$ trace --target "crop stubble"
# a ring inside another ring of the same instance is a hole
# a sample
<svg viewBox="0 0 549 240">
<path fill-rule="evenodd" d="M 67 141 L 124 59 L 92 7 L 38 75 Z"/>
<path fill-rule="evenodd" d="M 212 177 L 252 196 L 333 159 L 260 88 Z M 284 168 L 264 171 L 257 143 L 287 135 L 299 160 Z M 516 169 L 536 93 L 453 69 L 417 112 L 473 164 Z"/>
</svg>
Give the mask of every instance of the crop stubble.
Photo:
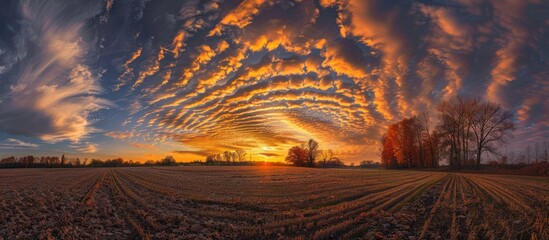
<svg viewBox="0 0 549 240">
<path fill-rule="evenodd" d="M 314 169 L 283 167 L 158 167 L 154 168 L 68 169 L 34 169 L 0 170 L 0 238 L 13 239 L 38 238 L 165 239 L 198 239 L 219 238 L 236 239 L 259 238 L 349 239 L 404 238 L 427 239 L 475 239 L 530 238 L 549 239 L 549 182 L 548 178 L 532 177 L 411 171 L 356 170 L 344 169 Z"/>
</svg>

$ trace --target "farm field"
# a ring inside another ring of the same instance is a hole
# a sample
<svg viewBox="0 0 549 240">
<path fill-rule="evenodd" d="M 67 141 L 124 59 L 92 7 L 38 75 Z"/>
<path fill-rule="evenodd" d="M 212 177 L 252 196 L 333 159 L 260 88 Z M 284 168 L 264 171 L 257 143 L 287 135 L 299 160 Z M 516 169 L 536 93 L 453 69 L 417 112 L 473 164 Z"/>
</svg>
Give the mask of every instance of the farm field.
<svg viewBox="0 0 549 240">
<path fill-rule="evenodd" d="M 50 169 L 0 169 L 0 239 L 213 239 L 285 239 L 290 238 L 317 239 L 549 239 L 549 178 L 537 177 L 414 171 L 369 170 L 355 169 L 318 169 L 287 167 L 165 167 Z"/>
</svg>

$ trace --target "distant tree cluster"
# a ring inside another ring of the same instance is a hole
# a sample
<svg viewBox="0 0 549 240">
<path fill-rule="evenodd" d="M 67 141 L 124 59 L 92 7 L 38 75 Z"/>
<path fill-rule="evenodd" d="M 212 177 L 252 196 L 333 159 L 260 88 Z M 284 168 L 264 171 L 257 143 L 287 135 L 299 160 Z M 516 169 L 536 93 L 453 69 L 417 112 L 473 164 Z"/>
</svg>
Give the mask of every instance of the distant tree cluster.
<svg viewBox="0 0 549 240">
<path fill-rule="evenodd" d="M 157 161 L 156 165 L 165 166 L 174 166 L 178 165 L 176 161 L 173 157 L 174 156 L 166 156 L 166 157 L 162 159 L 158 162 Z"/>
<path fill-rule="evenodd" d="M 507 152 L 506 154 L 499 159 L 500 164 L 503 163 L 508 164 L 515 164 L 524 165 L 534 163 L 545 162 L 549 162 L 549 141 L 544 140 L 533 144 L 529 145 L 523 150 L 518 152 L 512 151 Z"/>
<path fill-rule="evenodd" d="M 247 154 L 245 150 L 237 149 L 239 150 L 231 151 L 224 151 L 223 153 L 219 154 L 215 154 L 207 156 L 205 160 L 205 165 L 250 165 L 248 164 L 252 161 L 246 161 L 246 156 Z"/>
<path fill-rule="evenodd" d="M 87 158 L 82 161 L 78 158 L 68 158 L 63 155 L 60 157 L 41 157 L 27 156 L 16 158 L 18 157 L 8 157 L 0 160 L 0 168 L 31 168 L 64 167 L 123 167 L 146 166 L 173 166 L 178 165 L 176 161 L 172 156 L 168 156 L 160 160 L 156 161 L 149 160 L 143 163 L 131 161 L 133 160 L 126 161 L 121 158 L 103 160 L 95 159 L 88 160 Z"/>
<path fill-rule="evenodd" d="M 345 165 L 339 158 L 335 157 L 332 150 L 320 150 L 318 142 L 313 139 L 311 139 L 306 143 L 299 146 L 293 146 L 288 150 L 288 154 L 285 159 L 285 161 L 295 166 L 302 167 L 341 167 Z M 321 159 L 318 158 L 321 157 Z"/>
<path fill-rule="evenodd" d="M 360 162 L 359 167 L 364 168 L 380 168 L 381 164 L 378 162 L 376 162 L 372 160 L 365 160 Z"/>
<path fill-rule="evenodd" d="M 89 165 L 87 166 L 92 167 L 122 167 L 131 166 L 135 163 L 125 161 L 121 158 L 116 158 L 118 159 L 108 159 L 103 161 L 98 159 L 92 159 Z"/>
<path fill-rule="evenodd" d="M 489 102 L 484 102 L 478 99 L 467 99 L 459 96 L 440 103 L 437 109 L 440 116 L 439 121 L 434 130 L 430 132 L 427 114 L 406 118 L 389 126 L 387 132 L 381 137 L 381 156 L 382 164 L 387 168 L 437 167 L 441 158 L 447 159 L 452 169 L 459 169 L 463 167 L 480 167 L 481 158 L 483 153 L 498 154 L 497 148 L 507 142 L 516 127 L 515 117 L 512 112 L 502 109 L 499 105 Z"/>
<path fill-rule="evenodd" d="M 171 156 L 166 156 L 166 157 L 160 160 L 154 161 L 152 160 L 148 160 L 143 163 L 137 162 L 131 160 L 127 161 L 121 158 L 103 160 L 92 159 L 91 163 L 88 165 L 91 167 L 125 167 L 148 166 L 177 166 L 178 164 L 175 159 Z"/>
<path fill-rule="evenodd" d="M 47 156 L 37 157 L 30 155 L 29 156 L 17 157 L 12 156 L 0 160 L 0 168 L 34 168 L 41 167 L 39 168 L 56 167 L 76 167 L 82 165 L 82 161 L 78 158 L 68 158 L 63 155 L 60 157 L 55 157 Z"/>
</svg>

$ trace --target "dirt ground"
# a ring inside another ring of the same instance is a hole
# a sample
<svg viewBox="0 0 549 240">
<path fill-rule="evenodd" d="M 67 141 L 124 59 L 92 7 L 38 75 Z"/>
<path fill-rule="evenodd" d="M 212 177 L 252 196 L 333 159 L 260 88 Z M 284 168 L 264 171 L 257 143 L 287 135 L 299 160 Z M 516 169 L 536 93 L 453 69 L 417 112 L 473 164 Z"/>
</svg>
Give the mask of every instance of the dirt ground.
<svg viewBox="0 0 549 240">
<path fill-rule="evenodd" d="M 245 167 L 189 167 L 42 169 L 0 169 L 0 239 L 248 239 L 531 239 L 549 239 L 549 178 L 528 176 L 410 171 L 347 169 L 319 169 L 265 166 Z"/>
</svg>

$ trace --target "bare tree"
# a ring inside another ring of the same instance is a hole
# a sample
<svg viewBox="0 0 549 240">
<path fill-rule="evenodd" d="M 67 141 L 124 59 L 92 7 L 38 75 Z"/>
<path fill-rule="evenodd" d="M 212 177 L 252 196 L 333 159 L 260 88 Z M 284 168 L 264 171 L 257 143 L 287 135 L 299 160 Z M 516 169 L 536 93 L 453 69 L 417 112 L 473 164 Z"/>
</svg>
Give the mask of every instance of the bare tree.
<svg viewBox="0 0 549 240">
<path fill-rule="evenodd" d="M 208 156 L 207 156 L 205 161 L 206 165 L 213 164 L 214 161 L 215 163 L 215 157 L 214 155 L 210 155 Z"/>
<path fill-rule="evenodd" d="M 439 157 L 439 152 L 440 154 L 439 148 L 440 138 L 438 132 L 435 130 L 431 130 L 430 119 L 429 114 L 425 112 L 422 112 L 419 117 L 420 121 L 423 121 L 423 123 L 425 127 L 425 134 L 426 132 L 425 141 L 426 149 L 429 153 L 428 158 L 429 156 L 429 166 L 427 167 L 438 167 Z"/>
<path fill-rule="evenodd" d="M 502 109 L 499 105 L 488 102 L 482 102 L 478 99 L 465 99 L 467 98 L 457 97 L 443 102 L 439 105 L 438 110 L 440 114 L 440 121 L 437 127 L 437 131 L 441 139 L 441 146 L 448 156 L 450 167 L 459 169 L 464 165 L 474 165 L 479 168 L 482 155 L 485 151 L 499 156 L 496 151 L 499 146 L 505 143 L 510 139 L 512 131 L 516 128 L 515 118 L 513 113 Z M 472 154 L 476 155 L 476 161 L 471 158 Z"/>
<path fill-rule="evenodd" d="M 527 164 L 530 164 L 532 160 L 533 156 L 532 147 L 529 145 L 528 145 L 525 150 L 524 153 L 525 160 Z"/>
<path fill-rule="evenodd" d="M 543 151 L 542 142 L 537 142 L 534 146 L 534 159 L 536 163 L 542 161 L 543 157 Z"/>
<path fill-rule="evenodd" d="M 314 166 L 318 152 L 319 144 L 313 139 L 309 139 L 309 140 L 307 143 L 306 148 L 308 151 L 307 166 L 311 166 L 310 167 Z"/>
<path fill-rule="evenodd" d="M 231 162 L 232 158 L 232 155 L 230 151 L 226 151 L 223 153 L 223 157 L 224 161 L 228 162 L 227 163 Z"/>
<path fill-rule="evenodd" d="M 239 149 L 235 151 L 238 161 L 241 162 L 245 161 L 246 154 L 248 154 L 243 150 Z"/>
<path fill-rule="evenodd" d="M 444 101 L 437 107 L 440 114 L 440 121 L 436 128 L 441 137 L 441 146 L 445 151 L 448 156 L 450 167 L 459 169 L 461 167 L 461 163 L 464 162 L 463 149 L 465 145 L 462 142 L 465 134 L 466 116 L 463 98 L 457 97 L 448 101 Z"/>
<path fill-rule="evenodd" d="M 499 105 L 492 103 L 479 103 L 472 117 L 471 126 L 473 133 L 476 150 L 476 168 L 479 169 L 480 167 L 481 156 L 483 152 L 490 152 L 495 153 L 497 147 L 502 144 L 506 143 L 510 138 L 512 133 L 516 128 L 515 118 L 512 112 L 502 109 Z"/>
<path fill-rule="evenodd" d="M 330 148 L 329 150 L 319 150 L 319 154 L 320 152 L 322 156 L 322 160 L 325 165 L 329 160 L 330 162 L 334 156 L 333 152 Z"/>
<path fill-rule="evenodd" d="M 424 167 L 425 165 L 425 151 L 423 144 L 423 140 L 424 132 L 426 131 L 425 120 L 419 119 L 427 116 L 415 116 L 411 118 L 412 122 L 412 128 L 414 132 L 413 137 L 414 135 L 415 146 L 417 146 L 418 158 L 418 166 L 420 167 Z"/>
</svg>

